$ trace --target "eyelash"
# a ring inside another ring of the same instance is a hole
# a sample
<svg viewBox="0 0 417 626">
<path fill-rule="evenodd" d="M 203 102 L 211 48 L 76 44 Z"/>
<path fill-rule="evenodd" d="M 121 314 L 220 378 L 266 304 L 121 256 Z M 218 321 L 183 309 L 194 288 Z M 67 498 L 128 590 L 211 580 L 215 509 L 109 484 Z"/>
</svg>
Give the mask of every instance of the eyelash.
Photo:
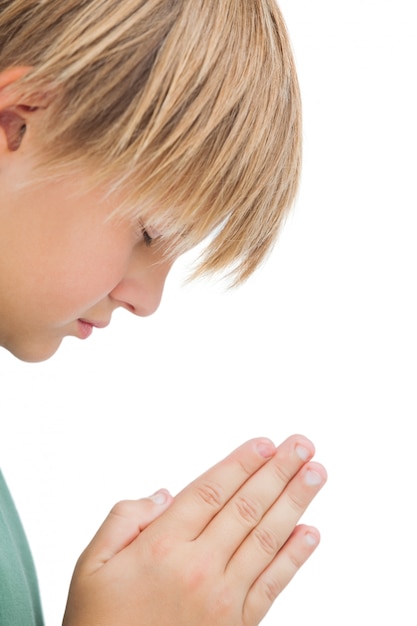
<svg viewBox="0 0 417 626">
<path fill-rule="evenodd" d="M 142 236 L 146 247 L 151 247 L 153 240 L 153 239 L 149 234 L 145 228 L 143 226 L 142 231 Z"/>
</svg>

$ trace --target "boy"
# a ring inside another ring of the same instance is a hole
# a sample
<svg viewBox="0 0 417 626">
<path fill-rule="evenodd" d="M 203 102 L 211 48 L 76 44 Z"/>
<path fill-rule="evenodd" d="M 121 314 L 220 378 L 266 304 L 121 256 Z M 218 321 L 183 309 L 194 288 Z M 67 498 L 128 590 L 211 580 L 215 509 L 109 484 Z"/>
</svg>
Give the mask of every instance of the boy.
<svg viewBox="0 0 417 626">
<path fill-rule="evenodd" d="M 140 316 L 149 315 L 158 307 L 167 273 L 177 256 L 210 236 L 196 274 L 227 272 L 234 284 L 244 281 L 266 256 L 296 192 L 300 163 L 300 104 L 295 70 L 283 20 L 273 0 L 61 0 L 6 0 L 0 2 L 0 344 L 22 360 L 39 361 L 51 356 L 67 334 L 86 338 L 94 328 L 108 325 L 113 310 L 121 306 Z M 164 489 L 151 498 L 117 504 L 76 565 L 64 619 L 64 626 L 258 624 L 280 591 L 319 543 L 317 530 L 295 524 L 326 479 L 323 467 L 310 461 L 315 451 L 310 441 L 295 435 L 277 448 L 266 439 L 250 441 L 195 481 L 174 499 Z M 0 482 L 1 558 L 0 567 L 0 624 L 42 624 L 36 580 L 28 546 L 4 482 Z"/>
</svg>

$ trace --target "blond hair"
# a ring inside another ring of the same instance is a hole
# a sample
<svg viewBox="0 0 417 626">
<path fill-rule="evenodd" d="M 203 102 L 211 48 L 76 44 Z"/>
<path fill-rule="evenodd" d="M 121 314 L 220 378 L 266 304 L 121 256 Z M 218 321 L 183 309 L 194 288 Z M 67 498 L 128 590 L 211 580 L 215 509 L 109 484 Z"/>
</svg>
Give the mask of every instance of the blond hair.
<svg viewBox="0 0 417 626">
<path fill-rule="evenodd" d="M 94 172 L 94 182 L 125 190 L 125 201 L 119 210 L 137 219 L 145 212 L 173 243 L 173 251 L 181 251 L 200 242 L 211 233 L 196 273 L 228 272 L 235 284 L 245 280 L 262 261 L 276 239 L 280 225 L 295 196 L 300 172 L 301 146 L 301 108 L 296 71 L 284 22 L 275 0 L 0 0 L 0 68 L 26 64 L 33 68 L 21 83 L 27 93 L 44 89 L 57 94 L 52 103 L 47 130 L 46 154 L 50 173 L 62 167 L 85 167 Z"/>
</svg>

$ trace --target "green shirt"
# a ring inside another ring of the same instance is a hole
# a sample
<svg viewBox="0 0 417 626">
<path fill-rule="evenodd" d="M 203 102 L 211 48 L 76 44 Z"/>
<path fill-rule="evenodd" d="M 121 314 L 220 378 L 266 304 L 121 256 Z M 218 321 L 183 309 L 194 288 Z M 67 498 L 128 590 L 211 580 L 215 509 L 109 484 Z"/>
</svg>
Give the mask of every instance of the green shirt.
<svg viewBox="0 0 417 626">
<path fill-rule="evenodd" d="M 6 484 L 0 471 L 0 626 L 43 626 L 43 621 L 38 586 L 34 565 L 27 540 L 16 509 Z"/>
</svg>

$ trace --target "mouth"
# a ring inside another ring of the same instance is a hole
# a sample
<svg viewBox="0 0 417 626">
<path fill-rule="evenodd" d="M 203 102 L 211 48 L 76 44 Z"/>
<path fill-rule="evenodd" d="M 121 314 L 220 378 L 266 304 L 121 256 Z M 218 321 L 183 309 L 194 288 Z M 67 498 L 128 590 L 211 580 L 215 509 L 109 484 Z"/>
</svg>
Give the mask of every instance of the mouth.
<svg viewBox="0 0 417 626">
<path fill-rule="evenodd" d="M 78 319 L 78 326 L 79 336 L 81 339 L 85 339 L 89 337 L 92 333 L 94 328 L 104 328 L 108 326 L 109 322 L 99 322 L 82 319 Z"/>
</svg>

